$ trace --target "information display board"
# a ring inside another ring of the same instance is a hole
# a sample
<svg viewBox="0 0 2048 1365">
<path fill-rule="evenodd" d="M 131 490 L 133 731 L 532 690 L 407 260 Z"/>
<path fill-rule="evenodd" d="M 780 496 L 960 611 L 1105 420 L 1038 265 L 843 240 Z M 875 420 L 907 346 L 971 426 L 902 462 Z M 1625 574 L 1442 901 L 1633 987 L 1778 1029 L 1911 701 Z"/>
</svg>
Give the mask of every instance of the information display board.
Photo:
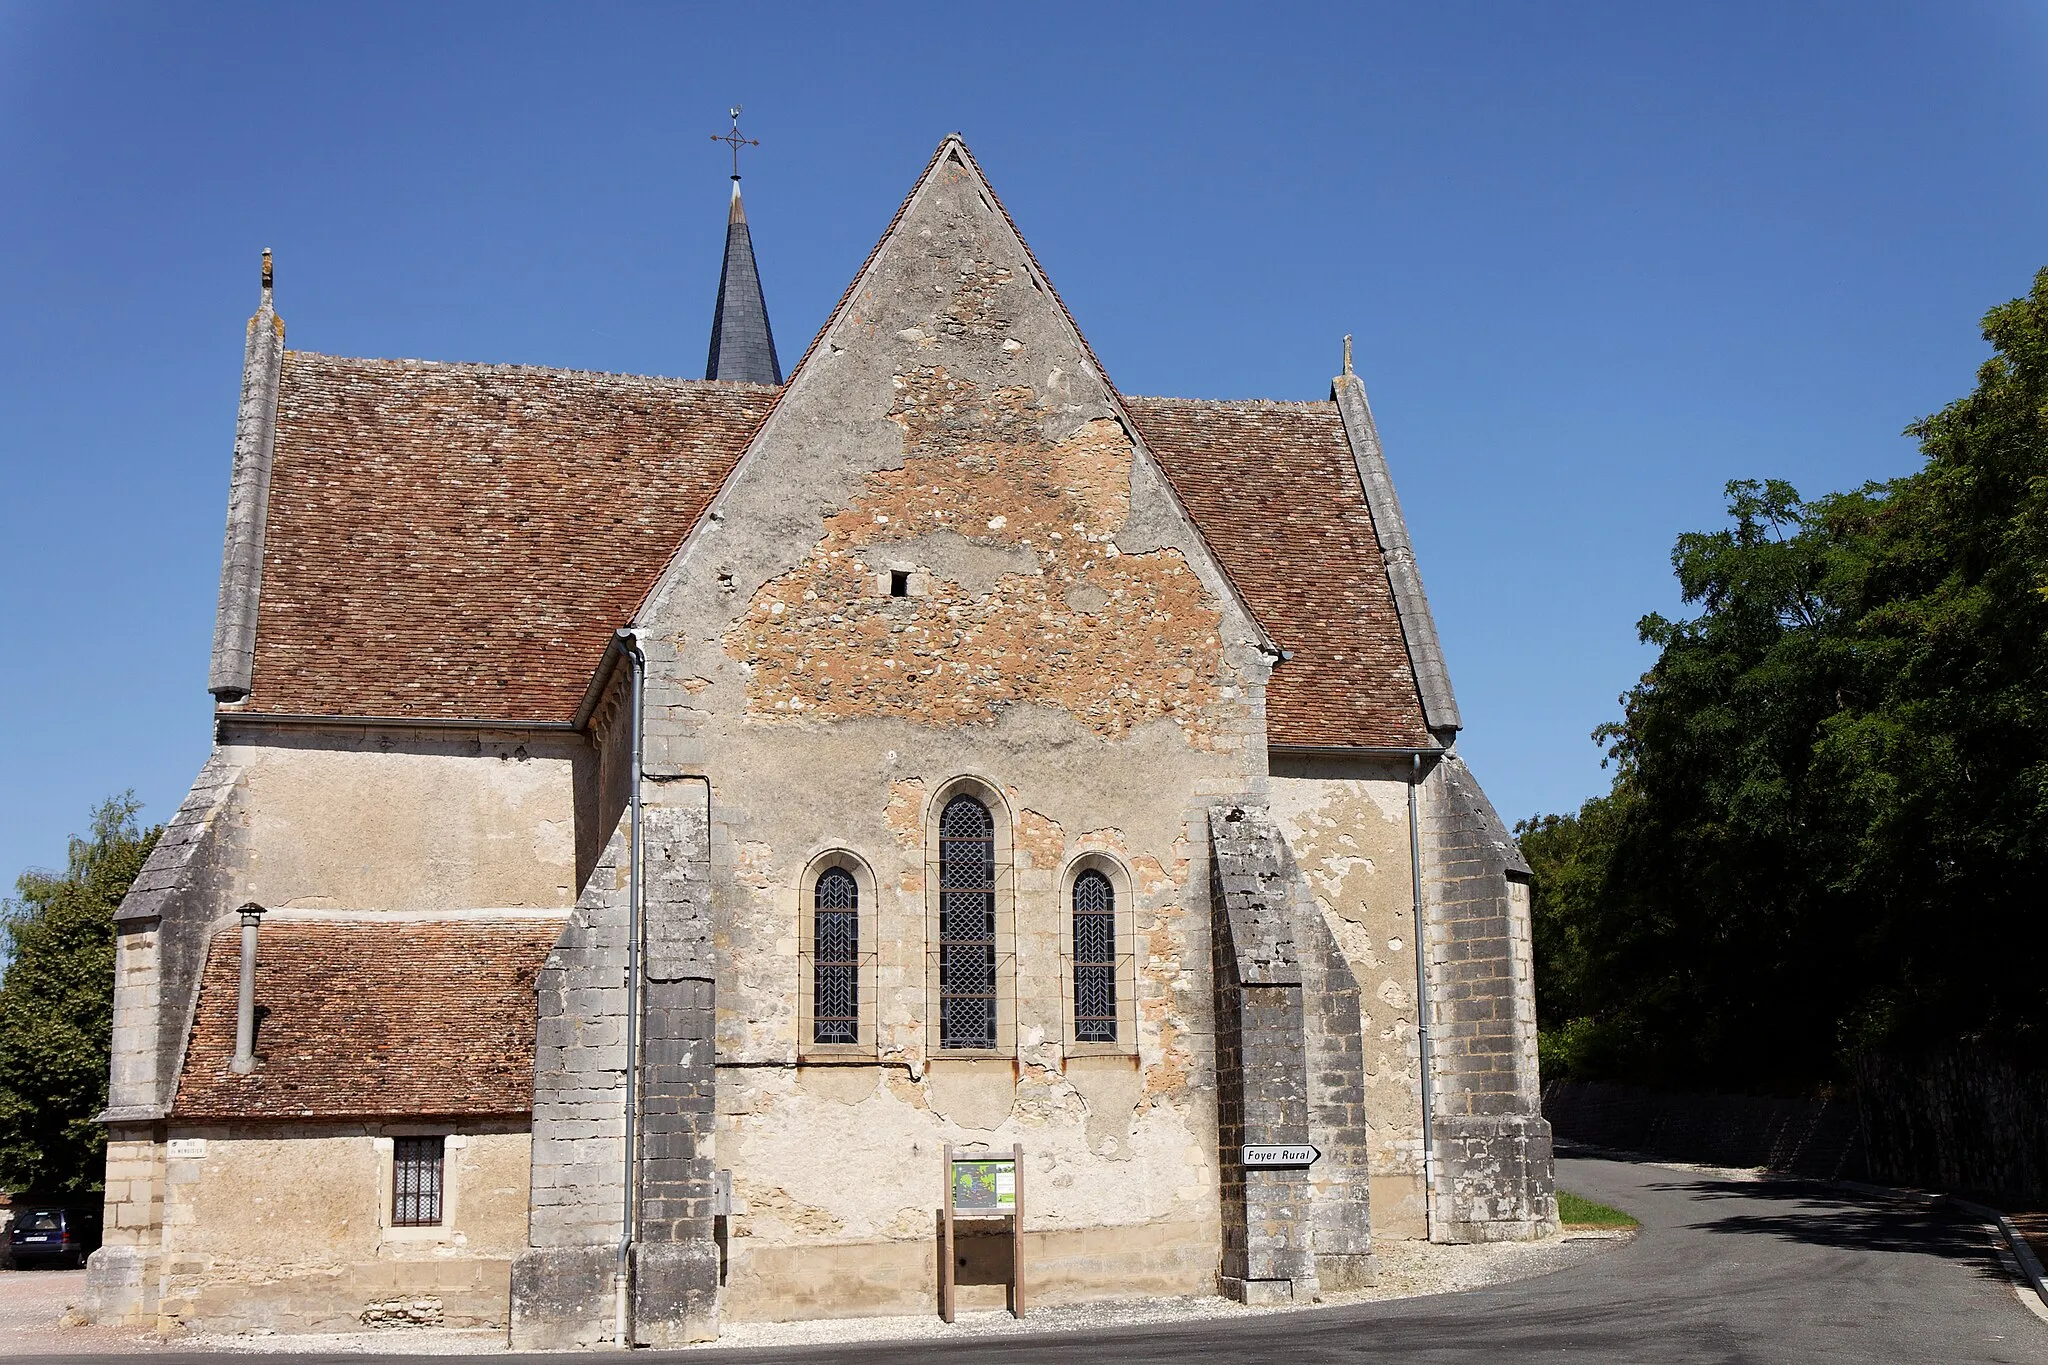
<svg viewBox="0 0 2048 1365">
<path fill-rule="evenodd" d="M 958 1253 L 955 1231 L 955 1215 L 973 1219 L 1008 1219 L 1011 1242 L 1011 1276 L 1008 1288 L 1011 1310 L 1018 1319 L 1025 1315 L 1024 1256 L 1021 1220 L 1023 1192 L 1021 1144 L 1014 1145 L 1008 1158 L 979 1153 L 957 1155 L 949 1142 L 943 1152 L 944 1197 L 941 1222 L 940 1310 L 943 1321 L 955 1321 Z"/>
<path fill-rule="evenodd" d="M 953 1206 L 958 1213 L 1014 1213 L 1016 1206 L 1016 1163 L 1014 1159 L 997 1160 L 955 1157 L 951 1160 Z"/>
</svg>

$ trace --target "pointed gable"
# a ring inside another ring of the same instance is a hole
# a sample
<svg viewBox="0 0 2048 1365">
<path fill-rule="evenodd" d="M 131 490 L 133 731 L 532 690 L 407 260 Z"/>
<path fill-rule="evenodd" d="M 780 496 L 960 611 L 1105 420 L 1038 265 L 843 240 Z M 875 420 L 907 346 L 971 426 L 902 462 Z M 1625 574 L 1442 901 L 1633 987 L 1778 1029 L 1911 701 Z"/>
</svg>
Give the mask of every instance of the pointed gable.
<svg viewBox="0 0 2048 1365">
<path fill-rule="evenodd" d="M 757 722 L 891 718 L 934 728 L 994 722 L 1011 705 L 1055 707 L 1109 740 L 1150 722 L 1172 720 L 1196 747 L 1221 746 L 1263 664 L 1249 663 L 1265 638 L 1151 458 L 1064 307 L 958 138 L 947 139 L 638 620 L 669 639 L 699 640 L 723 617 L 722 658 L 692 656 L 679 666 L 692 675 L 735 682 L 706 701 Z"/>
</svg>

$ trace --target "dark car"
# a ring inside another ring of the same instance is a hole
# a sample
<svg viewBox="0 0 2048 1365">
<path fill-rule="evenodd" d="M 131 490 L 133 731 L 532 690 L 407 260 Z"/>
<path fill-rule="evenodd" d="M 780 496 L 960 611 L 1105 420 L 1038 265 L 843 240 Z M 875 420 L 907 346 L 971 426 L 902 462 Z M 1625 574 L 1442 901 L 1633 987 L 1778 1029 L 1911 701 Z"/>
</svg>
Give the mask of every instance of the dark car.
<svg viewBox="0 0 2048 1365">
<path fill-rule="evenodd" d="M 88 1255 L 100 1245 L 102 1209 L 98 1206 L 29 1205 L 15 1209 L 10 1235 L 10 1251 L 17 1266 L 54 1262 L 83 1265 Z"/>
</svg>

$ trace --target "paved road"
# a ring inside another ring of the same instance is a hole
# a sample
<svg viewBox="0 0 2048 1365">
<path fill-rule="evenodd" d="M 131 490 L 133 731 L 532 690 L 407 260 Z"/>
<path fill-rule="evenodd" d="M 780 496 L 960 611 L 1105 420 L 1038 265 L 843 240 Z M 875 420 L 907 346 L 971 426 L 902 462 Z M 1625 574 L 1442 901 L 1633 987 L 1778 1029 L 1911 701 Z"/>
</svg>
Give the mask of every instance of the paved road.
<svg viewBox="0 0 2048 1365">
<path fill-rule="evenodd" d="M 1592 1362 L 1941 1362 L 2048 1362 L 2048 1327 L 2017 1302 L 1986 1230 L 1943 1208 L 1783 1180 L 1732 1180 L 1644 1164 L 1576 1159 L 1559 1162 L 1566 1187 L 1636 1214 L 1645 1229 L 1627 1248 L 1546 1277 L 1464 1294 L 1169 1328 L 1136 1328 L 1086 1336 L 996 1337 L 705 1354 L 703 1361 L 946 1365 L 1023 1362 L 1057 1365 L 1366 1364 L 1370 1362 L 1484 1362 L 1529 1358 Z M 221 1358 L 166 1351 L 148 1357 L 162 1364 L 217 1365 Z M 562 1365 L 565 1356 L 482 1357 Z M 295 1357 L 360 1365 L 369 1357 Z"/>
</svg>

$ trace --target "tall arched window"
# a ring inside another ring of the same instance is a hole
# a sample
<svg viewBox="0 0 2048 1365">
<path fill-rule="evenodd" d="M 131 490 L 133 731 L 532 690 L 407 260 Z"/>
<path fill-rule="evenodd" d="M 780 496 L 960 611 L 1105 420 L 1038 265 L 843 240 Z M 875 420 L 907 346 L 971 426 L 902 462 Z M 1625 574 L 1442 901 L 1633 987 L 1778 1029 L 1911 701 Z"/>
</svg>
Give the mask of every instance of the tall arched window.
<svg viewBox="0 0 2048 1365">
<path fill-rule="evenodd" d="M 813 953 L 814 975 L 813 1041 L 820 1043 L 856 1043 L 859 1037 L 859 889 L 853 874 L 844 867 L 830 867 L 816 878 L 813 900 Z"/>
<path fill-rule="evenodd" d="M 1086 1043 L 1115 1043 L 1118 1036 L 1115 890 L 1108 877 L 1093 868 L 1082 871 L 1072 883 L 1072 944 L 1075 1040 Z"/>
<path fill-rule="evenodd" d="M 945 805 L 939 827 L 940 1047 L 948 1049 L 994 1049 L 997 1045 L 997 1002 L 994 823 L 988 807 L 972 796 L 958 795 Z"/>
</svg>

